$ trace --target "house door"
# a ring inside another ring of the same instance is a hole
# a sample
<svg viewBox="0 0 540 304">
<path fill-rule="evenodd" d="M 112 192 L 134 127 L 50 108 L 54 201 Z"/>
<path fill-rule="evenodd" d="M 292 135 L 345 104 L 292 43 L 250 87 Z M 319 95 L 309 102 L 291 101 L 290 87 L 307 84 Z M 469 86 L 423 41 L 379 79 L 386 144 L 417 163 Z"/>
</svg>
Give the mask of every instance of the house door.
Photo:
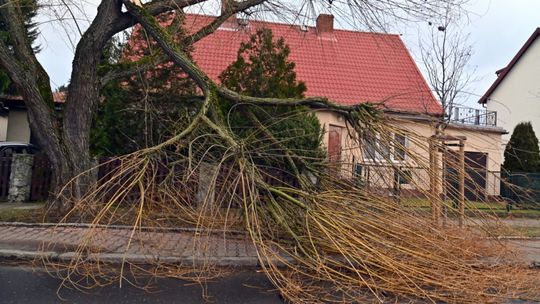
<svg viewBox="0 0 540 304">
<path fill-rule="evenodd" d="M 487 156 L 487 153 L 466 151 L 465 154 L 465 198 L 470 201 L 482 201 L 486 199 Z M 457 200 L 459 195 L 458 188 L 459 190 L 459 173 L 458 169 L 459 163 L 459 156 L 457 152 L 449 151 L 446 158 L 446 172 L 445 176 L 446 182 L 446 188 L 448 197 L 453 200 Z"/>
<path fill-rule="evenodd" d="M 479 201 L 486 199 L 486 188 L 487 166 L 487 153 L 477 152 L 465 152 L 465 165 L 466 169 L 465 184 L 465 196 L 468 200 Z"/>
<path fill-rule="evenodd" d="M 342 128 L 337 126 L 331 125 L 329 127 L 328 154 L 329 160 L 332 163 L 338 163 L 341 161 L 342 145 L 341 147 L 342 139 Z"/>
</svg>

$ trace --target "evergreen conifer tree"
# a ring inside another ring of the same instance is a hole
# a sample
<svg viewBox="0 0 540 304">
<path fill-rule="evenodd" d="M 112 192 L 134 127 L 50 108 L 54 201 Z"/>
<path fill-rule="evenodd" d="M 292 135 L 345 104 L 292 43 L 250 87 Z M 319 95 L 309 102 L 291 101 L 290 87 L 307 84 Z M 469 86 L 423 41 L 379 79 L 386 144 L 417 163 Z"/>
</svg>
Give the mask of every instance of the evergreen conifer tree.
<svg viewBox="0 0 540 304">
<path fill-rule="evenodd" d="M 261 151 L 265 157 L 260 159 L 261 165 L 286 169 L 289 165 L 285 159 L 285 154 L 279 152 L 280 148 L 275 146 L 277 141 L 284 148 L 305 159 L 311 159 L 313 164 L 324 157 L 324 152 L 321 147 L 322 137 L 320 124 L 316 116 L 304 107 L 286 107 L 280 106 L 260 108 L 252 107 L 237 107 L 231 111 L 231 105 L 224 100 L 221 102 L 224 115 L 228 117 L 230 125 L 238 136 L 246 138 L 256 138 L 260 140 L 251 143 L 259 147 L 266 147 L 269 152 Z M 296 79 L 295 63 L 289 60 L 290 50 L 283 38 L 275 39 L 270 29 L 260 29 L 246 42 L 242 43 L 238 51 L 236 61 L 227 67 L 219 77 L 222 84 L 234 91 L 257 97 L 272 98 L 302 98 L 307 89 L 306 84 Z M 261 134 L 257 127 L 259 121 L 269 133 Z M 275 157 L 268 163 L 268 155 L 274 153 Z M 301 169 L 303 164 L 296 159 L 296 166 Z M 269 140 L 269 135 L 275 140 Z"/>
<path fill-rule="evenodd" d="M 540 168 L 540 159 L 539 142 L 537 138 L 530 122 L 522 122 L 515 127 L 509 142 L 505 148 L 504 157 L 505 158 L 503 166 L 504 169 L 510 172 L 537 172 Z"/>
</svg>

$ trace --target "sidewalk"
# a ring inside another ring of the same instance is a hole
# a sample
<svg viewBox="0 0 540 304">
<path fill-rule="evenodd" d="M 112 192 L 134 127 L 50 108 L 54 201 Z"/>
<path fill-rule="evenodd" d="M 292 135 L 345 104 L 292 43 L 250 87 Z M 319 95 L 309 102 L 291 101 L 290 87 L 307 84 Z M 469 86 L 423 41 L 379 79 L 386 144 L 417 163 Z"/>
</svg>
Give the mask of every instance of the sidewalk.
<svg viewBox="0 0 540 304">
<path fill-rule="evenodd" d="M 240 233 L 235 234 L 218 232 L 199 234 L 195 237 L 196 231 L 191 229 L 173 229 L 160 232 L 151 231 L 137 231 L 130 242 L 132 230 L 127 227 L 113 226 L 107 229 L 101 228 L 94 228 L 91 241 L 86 246 L 91 253 L 88 257 L 114 263 L 121 263 L 124 259 L 129 262 L 138 263 L 158 262 L 191 264 L 204 264 L 211 263 L 217 266 L 260 266 L 255 248 L 248 236 Z M 53 259 L 68 261 L 74 257 L 78 247 L 87 237 L 89 227 L 71 225 L 56 227 L 52 224 L 22 224 L 0 223 L 0 259 L 31 259 L 41 256 Z M 524 253 L 527 263 L 540 267 L 540 239 L 508 239 L 509 244 L 518 248 Z"/>
<path fill-rule="evenodd" d="M 92 241 L 86 246 L 91 253 L 88 258 L 98 258 L 102 261 L 113 262 L 122 262 L 124 258 L 129 262 L 138 263 L 152 262 L 183 263 L 196 264 L 209 262 L 219 266 L 258 266 L 259 264 L 255 248 L 246 234 L 225 234 L 221 232 L 199 234 L 195 237 L 196 230 L 174 230 L 159 232 L 137 231 L 129 242 L 133 230 L 126 227 L 115 227 L 110 229 L 96 228 L 92 234 Z M 35 225 L 0 223 L 0 258 L 7 259 L 32 259 L 40 256 L 60 260 L 70 260 L 74 257 L 78 247 L 88 236 L 89 228 L 85 227 L 67 226 L 55 227 L 51 225 Z"/>
</svg>

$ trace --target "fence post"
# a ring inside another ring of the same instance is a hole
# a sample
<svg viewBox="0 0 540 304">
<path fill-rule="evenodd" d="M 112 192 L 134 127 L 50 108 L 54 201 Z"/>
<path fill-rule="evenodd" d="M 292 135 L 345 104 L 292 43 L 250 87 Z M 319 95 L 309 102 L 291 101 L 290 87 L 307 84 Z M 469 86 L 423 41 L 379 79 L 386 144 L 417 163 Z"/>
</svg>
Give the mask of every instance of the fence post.
<svg viewBox="0 0 540 304">
<path fill-rule="evenodd" d="M 435 225 L 438 226 L 440 225 L 440 216 L 441 210 L 440 193 L 439 189 L 440 185 L 439 166 L 438 152 L 438 148 L 435 137 L 429 138 L 429 148 L 430 172 L 430 192 L 433 196 L 432 197 L 431 205 L 432 211 L 432 219 Z"/>
<path fill-rule="evenodd" d="M 33 155 L 29 154 L 12 154 L 12 160 L 11 171 L 9 184 L 9 188 L 8 201 L 14 203 L 21 203 L 29 200 L 30 196 L 31 184 L 32 173 Z"/>
<path fill-rule="evenodd" d="M 465 208 L 465 160 L 464 141 L 460 139 L 459 148 L 459 227 L 462 228 L 464 224 Z"/>
</svg>

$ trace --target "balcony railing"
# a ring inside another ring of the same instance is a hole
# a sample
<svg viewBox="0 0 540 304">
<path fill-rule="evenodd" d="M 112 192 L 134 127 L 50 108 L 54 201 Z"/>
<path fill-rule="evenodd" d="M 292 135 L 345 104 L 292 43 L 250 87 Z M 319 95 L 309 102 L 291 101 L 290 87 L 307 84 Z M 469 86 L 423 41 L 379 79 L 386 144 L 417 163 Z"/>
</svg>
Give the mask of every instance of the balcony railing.
<svg viewBox="0 0 540 304">
<path fill-rule="evenodd" d="M 472 125 L 484 126 L 497 127 L 497 111 L 490 111 L 483 109 L 478 109 L 463 107 L 453 107 L 449 112 L 449 121 L 453 123 Z"/>
</svg>

